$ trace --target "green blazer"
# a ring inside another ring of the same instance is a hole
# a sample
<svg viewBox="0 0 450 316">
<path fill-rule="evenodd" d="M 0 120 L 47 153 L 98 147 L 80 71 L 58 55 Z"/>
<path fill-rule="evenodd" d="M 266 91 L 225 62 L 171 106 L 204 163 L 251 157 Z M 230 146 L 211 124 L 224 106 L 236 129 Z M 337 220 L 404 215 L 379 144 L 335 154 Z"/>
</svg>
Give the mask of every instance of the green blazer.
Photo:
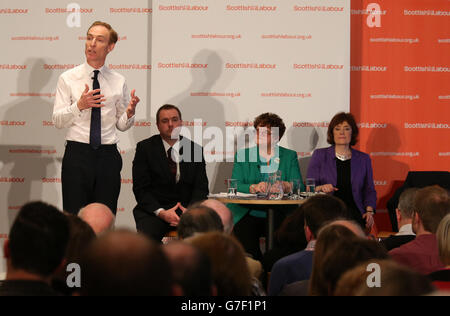
<svg viewBox="0 0 450 316">
<path fill-rule="evenodd" d="M 232 179 L 238 179 L 238 192 L 246 193 L 250 193 L 250 186 L 267 180 L 267 173 L 273 173 L 279 170 L 282 172 L 282 181 L 291 181 L 297 179 L 301 180 L 302 191 L 304 191 L 304 186 L 299 166 L 297 152 L 278 146 L 277 145 L 278 153 L 271 160 L 269 166 L 260 159 L 258 147 L 247 148 L 240 150 L 236 153 L 232 175 Z M 235 204 L 227 204 L 233 214 L 235 224 L 246 215 L 251 209 Z"/>
</svg>

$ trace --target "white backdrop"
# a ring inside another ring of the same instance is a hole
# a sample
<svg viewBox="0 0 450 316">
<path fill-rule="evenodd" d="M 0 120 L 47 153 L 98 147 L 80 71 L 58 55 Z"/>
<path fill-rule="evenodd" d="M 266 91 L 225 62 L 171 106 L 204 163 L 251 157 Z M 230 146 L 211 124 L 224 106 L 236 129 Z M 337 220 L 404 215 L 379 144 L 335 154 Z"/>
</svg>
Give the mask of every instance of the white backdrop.
<svg viewBox="0 0 450 316">
<path fill-rule="evenodd" d="M 285 122 L 287 130 L 281 144 L 297 151 L 301 160 L 302 174 L 305 178 L 308 159 L 313 148 L 326 146 L 326 129 L 322 128 L 336 112 L 349 110 L 350 72 L 350 1 L 318 0 L 314 1 L 296 0 L 270 1 L 243 0 L 220 1 L 195 1 L 195 5 L 183 0 L 154 0 L 152 48 L 153 63 L 152 76 L 151 113 L 154 118 L 159 106 L 165 103 L 179 105 L 187 126 L 191 126 L 194 119 L 203 119 L 203 132 L 210 127 L 220 127 L 224 133 L 223 148 L 215 148 L 215 155 L 232 158 L 235 148 L 226 148 L 225 127 L 251 125 L 255 117 L 264 112 L 276 112 Z M 232 172 L 232 163 L 212 163 L 207 166 L 212 191 L 224 190 L 224 181 Z M 204 136 L 202 145 L 207 145 L 210 141 Z M 194 139 L 198 142 L 203 138 L 196 133 Z"/>
<path fill-rule="evenodd" d="M 0 244 L 8 235 L 9 229 L 21 205 L 31 200 L 43 200 L 62 208 L 60 176 L 64 144 L 65 130 L 57 130 L 51 122 L 56 82 L 62 72 L 84 62 L 84 42 L 87 29 L 94 20 L 105 20 L 118 31 L 120 40 L 107 60 L 107 65 L 126 76 L 130 90 L 135 88 L 142 102 L 138 105 L 136 126 L 126 133 L 121 133 L 119 146 L 123 157 L 122 188 L 118 204 L 117 225 L 134 228 L 132 212 L 135 202 L 132 190 L 131 168 L 136 143 L 155 133 L 155 112 L 164 103 L 178 104 L 188 127 L 197 118 L 202 118 L 206 128 L 216 126 L 225 132 L 226 127 L 249 125 L 258 114 L 269 111 L 277 113 L 285 120 L 287 131 L 281 144 L 298 151 L 304 177 L 308 159 L 313 148 L 326 146 L 325 124 L 337 111 L 349 111 L 350 1 L 253 0 L 205 1 L 154 0 L 153 11 L 151 0 L 70 1 L 52 0 L 3 0 L 0 9 L 0 41 L 2 49 L 0 62 Z M 223 191 L 223 181 L 231 173 L 232 163 L 209 163 L 207 167 L 211 191 Z M 2 249 L 0 255 L 0 273 L 6 271 Z M 233 155 L 234 148 L 225 148 L 229 156 Z"/>
</svg>

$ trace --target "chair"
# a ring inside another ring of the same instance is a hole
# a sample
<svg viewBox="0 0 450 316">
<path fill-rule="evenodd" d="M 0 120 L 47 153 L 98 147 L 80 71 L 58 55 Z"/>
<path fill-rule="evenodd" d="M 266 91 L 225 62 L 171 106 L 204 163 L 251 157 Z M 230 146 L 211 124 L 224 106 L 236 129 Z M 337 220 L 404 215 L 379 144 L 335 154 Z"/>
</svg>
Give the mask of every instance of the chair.
<svg viewBox="0 0 450 316">
<path fill-rule="evenodd" d="M 170 243 L 170 242 L 178 239 L 178 237 L 177 230 L 169 230 L 165 235 L 162 240 L 162 244 L 166 244 Z"/>
<path fill-rule="evenodd" d="M 393 231 L 396 232 L 399 230 L 395 211 L 396 210 L 401 193 L 408 188 L 421 188 L 433 185 L 438 185 L 450 191 L 450 172 L 446 171 L 410 171 L 408 174 L 403 186 L 396 190 L 393 196 L 387 203 L 387 207 L 391 222 Z"/>
</svg>

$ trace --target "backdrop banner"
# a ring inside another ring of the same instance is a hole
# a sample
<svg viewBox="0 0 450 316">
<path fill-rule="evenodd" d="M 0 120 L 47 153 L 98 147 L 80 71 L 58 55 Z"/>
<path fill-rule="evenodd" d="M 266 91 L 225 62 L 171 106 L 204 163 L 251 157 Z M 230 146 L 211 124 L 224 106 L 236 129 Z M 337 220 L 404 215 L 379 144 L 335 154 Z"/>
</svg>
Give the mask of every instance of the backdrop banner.
<svg viewBox="0 0 450 316">
<path fill-rule="evenodd" d="M 0 58 L 1 97 L 0 106 L 0 245 L 7 237 L 12 223 L 20 207 L 28 201 L 41 200 L 62 208 L 61 180 L 61 163 L 64 152 L 66 130 L 58 130 L 53 126 L 52 115 L 57 79 L 61 73 L 84 62 L 84 46 L 88 27 L 98 19 L 109 23 L 119 32 L 119 41 L 107 60 L 108 67 L 126 76 L 128 86 L 140 97 L 135 126 L 125 133 L 119 132 L 119 147 L 123 159 L 122 184 L 117 213 L 117 226 L 135 229 L 132 210 L 136 204 L 132 190 L 132 164 L 136 143 L 156 133 L 155 113 L 162 104 L 169 103 L 179 106 L 183 114 L 185 133 L 204 146 L 211 192 L 225 190 L 224 180 L 231 175 L 233 155 L 239 145 L 237 136 L 249 131 L 255 117 L 263 112 L 273 112 L 282 117 L 288 129 L 280 144 L 298 152 L 303 178 L 313 149 L 327 146 L 326 131 L 330 120 L 338 111 L 351 111 L 359 122 L 360 136 L 356 148 L 368 153 L 372 158 L 379 210 L 385 209 L 387 201 L 410 170 L 450 170 L 450 67 L 449 63 L 450 49 L 450 2 L 446 0 L 381 0 L 377 1 L 359 0 L 239 0 L 217 1 L 159 0 L 61 1 L 3 0 L 0 6 L 0 42 L 3 48 Z M 6 270 L 0 246 L 0 273 Z"/>
</svg>

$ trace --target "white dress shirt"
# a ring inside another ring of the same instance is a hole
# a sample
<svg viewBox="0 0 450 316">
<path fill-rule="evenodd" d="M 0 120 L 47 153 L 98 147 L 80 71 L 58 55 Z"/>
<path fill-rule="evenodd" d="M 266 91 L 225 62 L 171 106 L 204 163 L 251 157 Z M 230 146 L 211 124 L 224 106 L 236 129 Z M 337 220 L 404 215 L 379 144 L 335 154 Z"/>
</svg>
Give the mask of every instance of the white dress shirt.
<svg viewBox="0 0 450 316">
<path fill-rule="evenodd" d="M 412 229 L 412 224 L 407 224 L 405 225 L 404 225 L 400 228 L 398 233 L 395 235 L 397 236 L 414 235 L 416 235 L 415 234 Z"/>
<path fill-rule="evenodd" d="M 77 103 L 85 89 L 85 83 L 92 90 L 94 71 L 95 69 L 86 63 L 62 73 L 57 84 L 53 115 L 53 122 L 57 128 L 69 128 L 65 140 L 85 143 L 89 143 L 90 133 L 91 109 L 80 111 L 77 105 Z M 119 140 L 116 132 L 116 128 L 122 131 L 128 130 L 134 123 L 134 116 L 128 119 L 126 109 L 130 100 L 130 95 L 126 85 L 125 78 L 121 75 L 104 66 L 99 69 L 98 79 L 100 86 L 101 92 L 106 100 L 101 110 L 101 144 L 116 144 Z"/>
</svg>

